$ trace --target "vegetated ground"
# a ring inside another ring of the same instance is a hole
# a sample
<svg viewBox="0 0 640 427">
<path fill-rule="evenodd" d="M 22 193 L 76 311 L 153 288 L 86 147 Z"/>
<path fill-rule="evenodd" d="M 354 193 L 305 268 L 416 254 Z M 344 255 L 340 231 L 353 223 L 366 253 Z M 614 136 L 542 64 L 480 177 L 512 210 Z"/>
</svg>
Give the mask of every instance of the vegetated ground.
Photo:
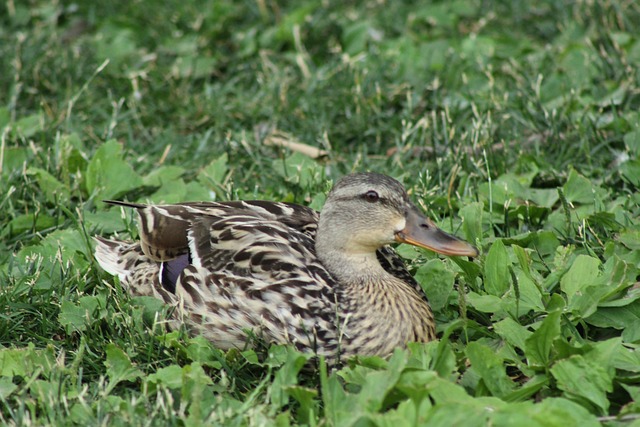
<svg viewBox="0 0 640 427">
<path fill-rule="evenodd" d="M 0 6 L 0 423 L 12 425 L 306 425 L 357 426 L 539 425 L 544 426 L 637 425 L 640 408 L 640 193 L 640 5 L 624 0 L 585 1 L 493 2 L 474 0 L 394 2 L 390 1 L 88 1 L 8 0 Z M 409 247 L 398 247 L 431 301 L 438 323 L 439 341 L 398 351 L 389 359 L 359 358 L 339 370 L 302 370 L 307 358 L 286 347 L 221 352 L 203 339 L 165 329 L 167 309 L 154 300 L 132 297 L 93 260 L 90 235 L 136 235 L 135 214 L 101 203 L 108 198 L 158 202 L 255 198 L 297 202 L 320 208 L 331 182 L 348 172 L 381 171 L 402 180 L 417 203 L 444 228 L 475 243 L 482 251 L 476 260 L 449 259 Z"/>
</svg>

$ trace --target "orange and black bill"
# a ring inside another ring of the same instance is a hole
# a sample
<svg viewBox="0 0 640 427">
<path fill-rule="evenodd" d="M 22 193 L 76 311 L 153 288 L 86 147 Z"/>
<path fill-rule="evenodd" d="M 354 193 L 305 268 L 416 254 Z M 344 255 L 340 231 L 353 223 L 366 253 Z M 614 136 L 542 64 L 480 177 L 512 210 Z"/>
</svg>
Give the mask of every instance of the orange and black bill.
<svg viewBox="0 0 640 427">
<path fill-rule="evenodd" d="M 428 249 L 449 256 L 469 256 L 474 257 L 478 255 L 478 250 L 472 245 L 467 242 L 447 233 L 440 229 L 428 218 L 423 215 L 415 206 L 411 206 L 406 215 L 406 223 L 405 228 L 395 234 L 398 242 L 405 243 Z"/>
</svg>

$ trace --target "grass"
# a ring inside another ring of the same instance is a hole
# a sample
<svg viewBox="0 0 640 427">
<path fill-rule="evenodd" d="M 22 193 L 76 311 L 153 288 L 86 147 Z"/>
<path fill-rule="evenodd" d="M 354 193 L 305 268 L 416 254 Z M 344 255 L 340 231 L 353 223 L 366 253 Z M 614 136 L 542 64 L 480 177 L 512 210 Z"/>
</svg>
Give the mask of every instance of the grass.
<svg viewBox="0 0 640 427">
<path fill-rule="evenodd" d="M 640 7 L 622 0 L 558 2 L 363 2 L 194 1 L 190 2 L 75 2 L 30 0 L 0 4 L 0 248 L 0 420 L 7 425 L 445 425 L 637 425 L 640 411 L 640 221 L 640 74 Z M 135 234 L 135 217 L 100 203 L 105 198 L 175 202 L 183 200 L 259 198 L 292 201 L 320 208 L 330 182 L 350 171 L 380 170 L 403 181 L 416 201 L 445 228 L 479 245 L 483 254 L 473 262 L 438 257 L 409 247 L 398 247 L 430 299 L 438 322 L 439 341 L 398 351 L 388 360 L 360 357 L 337 372 L 301 370 L 306 358 L 287 347 L 221 352 L 203 339 L 165 329 L 166 309 L 152 299 L 132 298 L 93 261 L 90 235 Z M 282 141 L 303 143 L 327 151 L 317 159 L 282 146 Z"/>
</svg>

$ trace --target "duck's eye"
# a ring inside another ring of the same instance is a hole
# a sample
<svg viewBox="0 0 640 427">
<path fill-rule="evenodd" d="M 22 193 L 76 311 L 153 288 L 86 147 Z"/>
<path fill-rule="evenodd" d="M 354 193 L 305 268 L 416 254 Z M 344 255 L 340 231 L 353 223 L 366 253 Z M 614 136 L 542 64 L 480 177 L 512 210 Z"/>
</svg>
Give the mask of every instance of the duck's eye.
<svg viewBox="0 0 640 427">
<path fill-rule="evenodd" d="M 376 191 L 370 190 L 371 191 L 367 191 L 364 195 L 365 200 L 369 202 L 377 202 L 379 199 L 379 195 Z"/>
</svg>

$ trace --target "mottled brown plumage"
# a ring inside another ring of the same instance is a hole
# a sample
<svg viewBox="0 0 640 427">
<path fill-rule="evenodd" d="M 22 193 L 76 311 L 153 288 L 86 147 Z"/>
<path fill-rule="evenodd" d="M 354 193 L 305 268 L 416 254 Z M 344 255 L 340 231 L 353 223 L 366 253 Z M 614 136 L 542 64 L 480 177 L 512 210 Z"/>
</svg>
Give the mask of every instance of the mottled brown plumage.
<svg viewBox="0 0 640 427">
<path fill-rule="evenodd" d="M 140 242 L 133 243 L 97 238 L 96 258 L 105 270 L 119 277 L 134 295 L 153 296 L 177 307 L 174 323 L 184 323 L 195 333 L 203 335 L 221 348 L 245 347 L 249 330 L 271 343 L 291 343 L 301 350 L 323 355 L 334 362 L 341 355 L 387 355 L 411 341 L 425 342 L 435 338 L 434 319 L 425 295 L 389 244 L 402 241 L 449 255 L 475 256 L 478 252 L 469 244 L 441 231 L 411 203 L 404 188 L 395 179 L 376 173 L 346 175 L 332 190 L 320 215 L 310 208 L 291 204 L 263 201 L 206 202 L 158 206 L 117 202 L 108 203 L 136 208 L 140 216 Z"/>
</svg>

